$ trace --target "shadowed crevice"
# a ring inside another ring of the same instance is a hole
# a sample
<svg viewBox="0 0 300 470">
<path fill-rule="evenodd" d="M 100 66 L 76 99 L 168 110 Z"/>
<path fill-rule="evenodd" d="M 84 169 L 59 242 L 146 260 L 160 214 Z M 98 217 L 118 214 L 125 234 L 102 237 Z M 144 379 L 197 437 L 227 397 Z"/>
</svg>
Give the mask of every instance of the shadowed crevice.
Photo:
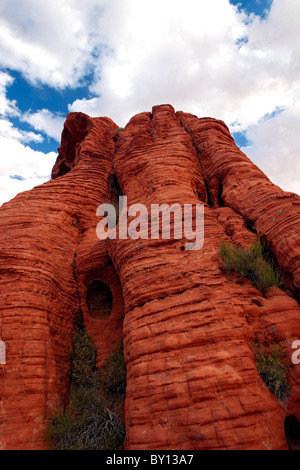
<svg viewBox="0 0 300 470">
<path fill-rule="evenodd" d="M 88 286 L 86 299 L 90 315 L 94 318 L 100 318 L 104 316 L 110 316 L 112 309 L 113 297 L 110 289 L 105 283 L 101 281 L 95 280 Z"/>
<path fill-rule="evenodd" d="M 299 422 L 296 416 L 292 414 L 286 416 L 284 423 L 284 428 L 288 446 L 289 446 L 290 450 L 300 450 L 300 427 Z"/>
</svg>

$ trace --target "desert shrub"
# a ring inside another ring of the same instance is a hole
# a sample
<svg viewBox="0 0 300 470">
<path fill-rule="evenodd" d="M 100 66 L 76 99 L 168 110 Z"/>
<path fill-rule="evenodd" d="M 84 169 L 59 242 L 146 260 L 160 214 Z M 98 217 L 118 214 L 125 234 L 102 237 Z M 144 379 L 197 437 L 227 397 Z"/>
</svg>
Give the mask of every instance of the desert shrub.
<svg viewBox="0 0 300 470">
<path fill-rule="evenodd" d="M 97 350 L 90 336 L 85 333 L 79 333 L 75 335 L 73 342 L 73 349 L 71 359 L 71 383 L 73 388 L 83 387 L 88 388 L 99 387 L 99 373 L 96 367 Z"/>
<path fill-rule="evenodd" d="M 126 367 L 124 359 L 123 343 L 120 341 L 114 351 L 109 355 L 101 369 L 101 375 L 100 382 L 103 388 L 104 393 L 112 398 L 121 397 L 125 395 L 126 382 Z"/>
<path fill-rule="evenodd" d="M 256 362 L 257 368 L 263 380 L 275 397 L 279 400 L 285 400 L 288 396 L 290 392 L 290 387 L 288 379 L 288 364 L 286 360 L 284 351 L 281 345 L 279 344 L 271 347 L 270 351 L 265 350 L 262 345 L 256 347 Z"/>
<path fill-rule="evenodd" d="M 73 421 L 70 412 L 66 409 L 62 407 L 58 409 L 57 413 L 49 419 L 49 424 L 45 438 L 50 441 L 53 449 L 58 450 L 63 450 L 72 449 L 72 423 Z"/>
<path fill-rule="evenodd" d="M 236 245 L 230 246 L 223 241 L 219 248 L 219 253 L 223 261 L 223 266 L 225 270 L 230 271 L 234 270 L 251 281 L 256 288 L 262 292 L 264 292 L 267 288 L 281 285 L 282 281 L 280 273 L 276 270 L 274 268 L 269 260 L 265 259 L 263 252 L 263 247 L 259 239 L 246 248 L 240 247 Z"/>
<path fill-rule="evenodd" d="M 118 450 L 124 439 L 124 425 L 118 415 L 119 402 L 125 395 L 120 396 L 114 401 L 108 400 L 106 396 L 100 394 L 101 375 L 96 367 L 96 349 L 90 337 L 84 331 L 74 336 L 73 349 L 71 360 L 71 380 L 70 403 L 68 408 L 64 407 L 58 410 L 57 414 L 50 418 L 47 436 L 55 450 Z M 115 375 L 121 375 L 121 358 L 110 360 L 111 356 L 118 357 L 118 353 L 113 352 L 109 358 L 110 364 L 108 373 L 105 364 L 101 370 L 105 377 L 106 390 L 116 390 L 116 382 Z M 126 383 L 126 369 L 122 380 Z M 122 348 L 122 342 L 118 349 Z"/>
<path fill-rule="evenodd" d="M 105 407 L 105 400 L 100 396 L 98 391 L 91 389 L 86 390 L 81 388 L 75 391 L 71 399 L 70 410 L 60 411 L 57 415 L 50 419 L 49 438 L 54 441 L 56 450 L 115 450 L 119 448 L 124 438 L 124 431 L 123 424 L 115 413 Z"/>
</svg>

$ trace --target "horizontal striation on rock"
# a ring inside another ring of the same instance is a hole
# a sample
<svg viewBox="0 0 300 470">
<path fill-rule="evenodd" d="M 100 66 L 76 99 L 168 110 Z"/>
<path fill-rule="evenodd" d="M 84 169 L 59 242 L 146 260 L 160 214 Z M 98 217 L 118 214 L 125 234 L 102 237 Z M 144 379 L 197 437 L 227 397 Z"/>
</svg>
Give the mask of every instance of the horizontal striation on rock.
<svg viewBox="0 0 300 470">
<path fill-rule="evenodd" d="M 300 290 L 300 241 L 298 236 L 300 229 L 300 197 L 293 193 L 285 192 L 269 180 L 264 173 L 255 166 L 239 149 L 235 144 L 226 126 L 223 122 L 207 118 L 200 119 L 189 114 L 178 112 L 177 115 L 189 133 L 197 150 L 203 174 L 214 192 L 214 199 L 217 200 L 216 194 L 222 194 L 222 199 L 225 205 L 230 207 L 243 217 L 246 221 L 251 223 L 256 231 L 272 250 L 280 265 L 286 272 L 293 275 L 295 289 Z"/>
<path fill-rule="evenodd" d="M 123 193 L 127 195 L 129 205 L 141 201 L 149 207 L 151 203 L 205 203 L 205 239 L 203 248 L 197 252 L 184 250 L 185 240 L 110 240 L 108 250 L 121 279 L 125 308 L 125 315 L 123 331 L 128 374 L 126 398 L 126 445 L 128 449 L 256 449 L 285 449 L 286 445 L 283 424 L 286 413 L 263 383 L 257 371 L 251 347 L 260 333 L 260 341 L 284 341 L 288 353 L 291 342 L 299 336 L 299 304 L 284 293 L 280 319 L 268 312 L 274 304 L 271 299 L 264 299 L 263 309 L 252 303 L 254 298 L 262 296 L 251 283 L 236 276 L 224 276 L 217 252 L 222 239 L 246 245 L 253 241 L 255 235 L 236 206 L 221 207 L 216 203 L 212 209 L 210 199 L 214 197 L 212 180 L 219 174 L 210 175 L 204 170 L 205 150 L 200 154 L 194 137 L 184 125 L 185 117 L 167 105 L 153 108 L 152 114 L 142 113 L 132 118 L 118 138 L 115 168 Z M 209 129 L 220 126 L 226 142 L 235 147 L 225 125 L 213 120 L 198 120 Z M 295 396 L 291 409 L 299 415 L 299 377 L 293 372 Z M 267 311 L 264 322 L 251 322 L 253 306 L 258 319 Z M 269 181 L 255 166 L 252 172 Z M 286 325 L 283 320 L 288 314 L 289 320 Z M 215 196 L 219 194 L 219 188 L 215 188 Z M 268 331 L 272 325 L 272 336 Z"/>
<path fill-rule="evenodd" d="M 97 253 L 105 250 L 104 243 L 97 239 L 95 227 L 97 223 L 96 210 L 100 203 L 110 199 L 110 187 L 109 180 L 114 152 L 113 137 L 117 126 L 107 118 L 93 120 L 85 115 L 74 113 L 68 116 L 65 128 L 78 128 L 84 124 L 89 132 L 73 136 L 75 145 L 70 144 L 71 139 L 68 134 L 68 144 L 73 148 L 80 145 L 76 163 L 71 171 L 27 192 L 20 194 L 1 207 L 0 216 L 1 220 L 0 279 L 1 292 L 0 303 L 0 337 L 5 342 L 7 351 L 7 364 L 1 367 L 0 407 L 0 449 L 38 449 L 47 447 L 44 437 L 46 420 L 60 404 L 61 397 L 67 401 L 72 340 L 78 313 L 83 303 L 78 291 L 82 284 L 77 282 L 76 271 L 80 282 L 82 272 L 79 265 L 85 246 L 89 253 L 90 276 L 97 277 L 98 273 L 109 260 L 107 254 L 99 262 Z M 93 335 L 98 330 L 87 324 L 87 330 Z M 61 147 L 66 147 L 63 135 Z M 65 161 L 59 156 L 57 161 Z M 89 229 L 93 235 L 89 238 Z M 122 331 L 118 328 L 119 337 Z M 79 126 L 75 123 L 79 118 Z"/>
<path fill-rule="evenodd" d="M 291 344 L 300 338 L 299 275 L 300 271 L 299 196 L 285 192 L 273 184 L 236 146 L 225 123 L 211 118 L 200 118 L 174 109 L 171 105 L 160 105 L 132 117 L 123 130 L 107 118 L 91 118 L 81 113 L 70 113 L 66 120 L 58 157 L 49 182 L 28 192 L 19 195 L 0 209 L 2 227 L 0 259 L 1 280 L 0 317 L 0 337 L 7 344 L 7 364 L 0 367 L 0 416 L 0 448 L 44 448 L 43 434 L 47 415 L 59 403 L 59 395 L 67 393 L 72 338 L 76 316 L 79 312 L 97 347 L 99 365 L 119 338 L 123 336 L 127 375 L 125 410 L 126 450 L 259 449 L 288 449 L 284 425 L 287 414 L 300 418 L 300 372 L 298 366 L 289 361 L 289 381 L 293 392 L 287 404 L 278 402 L 264 383 L 257 370 L 253 348 L 256 342 L 265 345 L 282 343 L 287 357 L 291 357 Z M 117 205 L 118 195 L 126 196 L 128 207 L 142 203 L 150 214 L 152 204 L 204 204 L 204 244 L 200 250 L 187 250 L 188 237 L 174 238 L 172 218 L 170 239 L 152 238 L 98 240 L 96 232 L 98 204 L 110 201 Z M 218 252 L 221 240 L 247 247 L 258 234 L 273 253 L 275 262 L 291 277 L 290 289 L 269 288 L 264 295 L 238 274 L 224 272 Z"/>
</svg>

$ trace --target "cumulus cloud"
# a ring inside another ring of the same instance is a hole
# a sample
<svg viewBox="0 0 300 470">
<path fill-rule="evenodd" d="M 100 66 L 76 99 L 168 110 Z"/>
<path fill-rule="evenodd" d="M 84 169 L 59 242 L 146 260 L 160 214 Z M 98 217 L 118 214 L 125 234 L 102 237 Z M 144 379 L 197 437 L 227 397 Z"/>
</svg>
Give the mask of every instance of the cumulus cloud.
<svg viewBox="0 0 300 470">
<path fill-rule="evenodd" d="M 235 7 L 222 0 L 201 1 L 197 0 L 189 0 L 183 4 L 180 0 L 166 0 L 162 2 L 155 0 L 146 3 L 135 0 L 124 0 L 120 9 L 120 2 L 113 1 L 108 5 L 104 15 L 99 18 L 99 27 L 101 42 L 110 46 L 102 52 L 101 59 L 95 68 L 95 80 L 91 90 L 100 98 L 82 102 L 78 100 L 70 106 L 70 110 L 79 110 L 82 104 L 92 115 L 108 115 L 122 126 L 133 113 L 150 109 L 153 104 L 172 103 L 177 109 L 182 108 L 200 114 L 215 114 L 223 108 L 223 104 L 234 112 L 233 101 L 227 99 L 234 87 L 230 79 L 238 65 L 238 48 L 235 43 L 237 39 L 245 34 L 245 26 L 242 21 L 243 14 L 238 15 Z"/>
<path fill-rule="evenodd" d="M 170 103 L 178 110 L 190 112 L 199 116 L 209 116 L 225 120 L 232 132 L 243 131 L 252 145 L 242 150 L 264 170 L 271 179 L 285 189 L 300 192 L 296 179 L 300 180 L 298 160 L 299 106 L 300 46 L 298 22 L 300 11 L 300 0 L 273 0 L 269 14 L 262 18 L 247 14 L 225 0 L 153 0 L 149 2 L 138 0 L 56 0 L 44 3 L 39 0 L 0 0 L 0 62 L 2 66 L 21 71 L 32 83 L 41 82 L 62 90 L 68 86 L 75 87 L 89 76 L 91 96 L 69 103 L 69 111 L 81 111 L 93 116 L 109 116 L 120 126 L 124 126 L 133 114 L 150 110 L 155 104 Z M 37 131 L 59 140 L 63 118 L 50 109 L 26 111 L 22 118 Z M 18 103 L 6 100 L 5 89 L 11 81 L 8 75 L 0 75 L 0 107 L 7 116 L 18 112 Z M 17 141 L 24 146 L 25 136 L 20 135 Z M 28 139 L 37 137 L 27 135 Z"/>
<path fill-rule="evenodd" d="M 43 109 L 35 112 L 28 111 L 22 115 L 22 120 L 30 124 L 36 130 L 44 132 L 47 136 L 51 137 L 60 143 L 61 138 L 61 134 L 63 129 L 63 125 L 66 117 L 53 113 L 47 109 Z"/>
<path fill-rule="evenodd" d="M 20 113 L 15 100 L 13 101 L 7 99 L 6 94 L 7 87 L 11 85 L 12 84 L 14 79 L 8 73 L 1 71 L 0 72 L 0 116 L 18 116 Z"/>
<path fill-rule="evenodd" d="M 0 0 L 0 53 L 2 66 L 21 71 L 29 81 L 46 83 L 54 87 L 63 88 L 67 86 L 74 86 L 79 83 L 86 71 L 94 50 L 93 27 L 91 31 L 89 26 L 93 26 L 95 11 L 99 2 L 87 0 L 83 2 L 75 0 L 51 0 L 51 2 L 42 2 L 38 0 Z"/>
<path fill-rule="evenodd" d="M 8 73 L 0 72 L 0 205 L 13 197 L 18 193 L 29 189 L 48 180 L 50 176 L 53 164 L 57 155 L 53 152 L 47 154 L 35 151 L 30 147 L 30 143 L 41 143 L 44 139 L 41 134 L 30 131 L 25 131 L 15 126 L 9 119 L 12 117 L 21 117 L 21 113 L 15 101 L 8 100 L 6 96 L 6 88 L 12 84 L 13 79 Z"/>
<path fill-rule="evenodd" d="M 5 119 L 0 119 L 0 137 L 4 137 L 8 140 L 15 140 L 19 141 L 23 143 L 28 143 L 33 142 L 40 143 L 43 141 L 43 137 L 39 134 L 35 134 L 34 132 L 21 130 L 13 126 L 13 125 L 9 120 Z"/>
<path fill-rule="evenodd" d="M 18 193 L 29 189 L 48 180 L 57 155 L 53 152 L 46 154 L 33 150 L 29 146 L 24 144 L 17 138 L 9 136 L 0 135 L 0 147 L 1 151 L 0 164 L 0 205 L 13 197 Z"/>
<path fill-rule="evenodd" d="M 286 191 L 291 191 L 300 194 L 300 143 L 299 139 L 300 131 L 300 85 L 299 83 L 298 98 L 286 109 L 281 110 L 272 118 L 268 117 L 248 129 L 247 133 L 249 140 L 254 144 L 242 149 L 252 160 L 258 166 L 265 172 L 274 184 L 276 184 Z"/>
<path fill-rule="evenodd" d="M 180 0 L 153 1 L 146 4 L 137 0 L 123 0 L 121 9 L 118 1 L 112 1 L 99 19 L 99 28 L 102 42 L 109 45 L 95 68 L 95 80 L 91 89 L 99 98 L 77 100 L 68 108 L 73 111 L 83 108 L 91 115 L 108 115 L 122 126 L 133 113 L 149 109 L 154 104 L 170 102 L 178 109 L 187 110 L 200 116 L 209 115 L 225 120 L 233 131 L 244 130 L 278 107 L 286 105 L 293 81 L 289 68 L 290 62 L 282 51 L 289 49 L 291 42 L 295 51 L 299 51 L 298 31 L 294 29 L 282 31 L 280 40 L 274 41 L 280 24 L 280 15 L 286 17 L 286 3 L 295 4 L 295 0 L 274 0 L 274 6 L 266 20 L 253 16 L 246 23 L 246 15 L 228 2 L 221 0 L 202 1 L 189 0 L 183 4 Z M 287 7 L 288 14 L 294 20 L 295 11 Z M 293 64 L 295 75 L 299 72 Z"/>
<path fill-rule="evenodd" d="M 299 103 L 300 50 L 299 27 L 300 2 L 296 0 L 274 0 L 269 14 L 263 19 L 253 14 L 249 16 L 227 2 L 216 0 L 205 2 L 189 0 L 183 4 L 178 0 L 160 2 L 155 0 L 146 4 L 137 0 L 124 0 L 119 10 L 117 2 L 112 1 L 99 21 L 102 41 L 109 46 L 95 70 L 95 80 L 92 89 L 98 98 L 76 100 L 69 108 L 71 112 L 81 110 L 93 116 L 108 115 L 122 127 L 135 112 L 150 110 L 153 104 L 170 103 L 177 109 L 194 113 L 200 117 L 209 115 L 225 121 L 233 132 L 245 132 L 252 146 L 243 149 L 255 163 L 259 165 L 275 183 L 286 189 L 300 193 L 300 172 L 298 161 L 300 148 L 298 143 L 299 123 L 298 107 Z M 275 114 L 278 109 L 285 110 L 280 114 Z"/>
</svg>

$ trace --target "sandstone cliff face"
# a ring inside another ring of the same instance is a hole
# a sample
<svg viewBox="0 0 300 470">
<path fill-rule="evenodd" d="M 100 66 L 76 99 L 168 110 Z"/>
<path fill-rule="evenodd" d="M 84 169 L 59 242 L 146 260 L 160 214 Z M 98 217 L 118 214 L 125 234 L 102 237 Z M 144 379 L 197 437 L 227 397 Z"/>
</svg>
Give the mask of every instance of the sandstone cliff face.
<svg viewBox="0 0 300 470">
<path fill-rule="evenodd" d="M 51 182 L 19 195 L 1 208 L 1 269 L 0 334 L 6 345 L 6 364 L 0 368 L 0 447 L 6 449 L 37 449 L 45 447 L 44 432 L 46 419 L 60 404 L 61 399 L 67 400 L 72 339 L 76 320 L 80 310 L 86 320 L 87 330 L 91 332 L 98 347 L 99 360 L 121 335 L 123 309 L 120 283 L 108 256 L 104 244 L 96 236 L 95 207 L 102 201 L 110 199 L 110 178 L 114 145 L 113 136 L 116 125 L 107 118 L 95 120 L 81 114 L 71 115 L 66 120 L 62 144 L 63 153 L 68 147 L 67 163 L 72 167 L 74 161 L 79 161 L 70 173 L 56 177 L 65 171 L 64 161 L 55 165 Z M 115 294 L 111 315 L 100 315 L 97 321 L 89 314 L 86 300 L 89 287 L 94 282 L 102 282 Z M 107 323 L 112 323 L 112 327 L 107 330 Z"/>
<path fill-rule="evenodd" d="M 20 195 L 1 207 L 0 293 L 0 338 L 6 344 L 6 364 L 0 366 L 0 449 L 45 449 L 44 432 L 47 418 L 63 400 L 67 401 L 71 346 L 77 315 L 82 314 L 87 329 L 97 346 L 99 364 L 118 339 L 123 337 L 127 368 L 126 413 L 126 449 L 288 449 L 283 423 L 287 414 L 300 418 L 300 366 L 290 362 L 289 379 L 293 392 L 287 404 L 278 403 L 258 374 L 251 346 L 256 342 L 270 344 L 281 342 L 290 360 L 292 353 L 291 344 L 300 338 L 300 310 L 299 303 L 300 277 L 300 197 L 277 188 L 236 146 L 225 124 L 212 118 L 201 118 L 175 110 L 169 105 L 161 105 L 133 117 L 122 131 L 108 118 L 91 118 L 81 113 L 71 113 L 65 122 L 59 154 L 50 182 Z M 103 202 L 116 201 L 119 193 L 128 196 L 128 206 L 142 202 L 149 210 L 152 204 L 204 204 L 204 244 L 201 250 L 185 250 L 186 240 L 138 239 L 99 240 L 96 235 L 96 209 Z M 271 288 L 263 295 L 247 280 L 223 271 L 218 249 L 222 239 L 246 246 L 259 234 L 285 272 L 287 281 L 283 289 Z"/>
</svg>

